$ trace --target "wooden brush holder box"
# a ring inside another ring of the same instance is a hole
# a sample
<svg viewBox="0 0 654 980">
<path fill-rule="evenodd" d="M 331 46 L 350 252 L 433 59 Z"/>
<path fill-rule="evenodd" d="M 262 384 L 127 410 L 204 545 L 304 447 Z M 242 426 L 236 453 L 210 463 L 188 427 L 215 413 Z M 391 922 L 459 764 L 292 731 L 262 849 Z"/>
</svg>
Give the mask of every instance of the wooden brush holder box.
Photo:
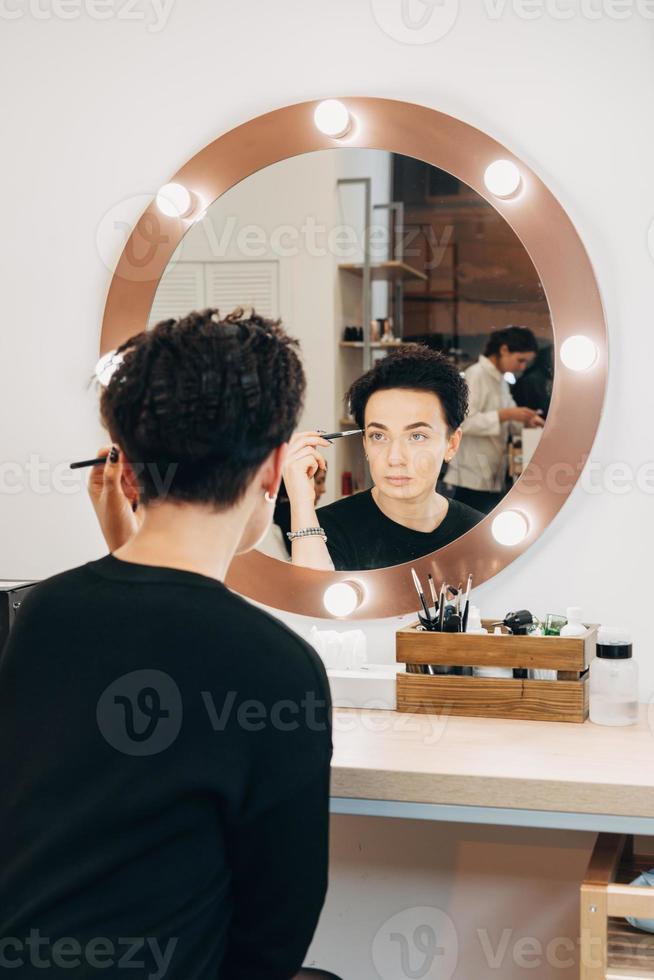
<svg viewBox="0 0 654 980">
<path fill-rule="evenodd" d="M 582 723 L 588 718 L 588 668 L 595 654 L 597 624 L 587 625 L 585 634 L 575 637 L 513 635 L 505 631 L 501 636 L 492 634 L 492 620 L 484 620 L 483 625 L 491 631 L 487 634 L 443 633 L 418 629 L 418 622 L 396 632 L 396 661 L 407 665 L 407 673 L 397 674 L 397 711 L 529 720 Z M 537 680 L 506 677 L 481 677 L 418 673 L 416 665 L 447 665 L 453 667 L 481 667 L 538 668 L 558 671 L 556 680 Z"/>
</svg>

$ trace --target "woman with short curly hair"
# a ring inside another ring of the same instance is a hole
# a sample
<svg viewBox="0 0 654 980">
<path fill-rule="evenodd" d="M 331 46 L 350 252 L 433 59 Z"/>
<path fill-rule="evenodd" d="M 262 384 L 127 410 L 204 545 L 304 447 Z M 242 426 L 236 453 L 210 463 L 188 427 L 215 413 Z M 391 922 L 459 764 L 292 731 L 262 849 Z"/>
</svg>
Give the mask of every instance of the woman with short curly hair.
<svg viewBox="0 0 654 980">
<path fill-rule="evenodd" d="M 0 659 L 0 769 L 4 783 L 0 800 L 0 935 L 12 938 L 6 961 L 20 966 L 20 976 L 89 976 L 94 969 L 138 967 L 139 976 L 211 980 L 288 980 L 301 968 L 326 892 L 331 739 L 329 690 L 323 665 L 313 649 L 278 620 L 229 590 L 223 582 L 233 556 L 256 546 L 270 524 L 289 440 L 302 406 L 305 382 L 296 343 L 275 323 L 239 311 L 223 318 L 210 309 L 135 335 L 117 349 L 118 364 L 101 398 L 101 414 L 115 447 L 104 465 L 94 467 L 90 492 L 111 553 L 51 577 L 32 588 Z"/>
<path fill-rule="evenodd" d="M 462 502 L 451 501 L 437 492 L 436 486 L 443 463 L 452 461 L 458 450 L 468 403 L 468 389 L 457 368 L 442 354 L 421 344 L 406 344 L 393 350 L 351 385 L 344 400 L 359 428 L 373 486 L 315 510 L 310 479 L 325 463 L 322 448 L 329 445 L 318 432 L 299 433 L 292 439 L 283 475 L 291 503 L 293 542 L 293 563 L 316 568 L 344 570 L 371 569 L 413 561 L 449 543 L 479 522 L 484 516 Z"/>
</svg>

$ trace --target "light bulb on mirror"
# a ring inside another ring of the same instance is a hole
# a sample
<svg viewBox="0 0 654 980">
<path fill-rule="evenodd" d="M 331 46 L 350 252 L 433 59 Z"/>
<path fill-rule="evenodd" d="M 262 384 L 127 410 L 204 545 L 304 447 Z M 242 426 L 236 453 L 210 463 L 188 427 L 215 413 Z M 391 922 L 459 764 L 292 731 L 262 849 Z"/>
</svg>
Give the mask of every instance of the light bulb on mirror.
<svg viewBox="0 0 654 980">
<path fill-rule="evenodd" d="M 507 198 L 515 194 L 521 186 L 522 180 L 519 168 L 510 160 L 497 160 L 488 166 L 484 174 L 484 182 L 488 190 L 496 197 Z"/>
<path fill-rule="evenodd" d="M 333 584 L 326 589 L 323 598 L 323 602 L 326 609 L 332 616 L 342 618 L 349 616 L 354 612 L 360 603 L 361 597 L 359 588 L 353 583 L 344 581 Z"/>
<path fill-rule="evenodd" d="M 598 358 L 598 349 L 595 343 L 587 337 L 582 335 L 573 335 L 565 340 L 561 346 L 560 353 L 561 359 L 564 365 L 571 370 L 578 372 L 582 372 L 590 369 L 596 362 Z"/>
<path fill-rule="evenodd" d="M 95 367 L 95 374 L 98 381 L 102 386 L 107 387 L 114 372 L 121 362 L 123 358 L 123 354 L 116 354 L 116 350 L 112 350 L 101 357 L 98 361 Z"/>
<path fill-rule="evenodd" d="M 514 546 L 520 544 L 526 537 L 529 531 L 529 523 L 525 515 L 519 511 L 513 510 L 505 510 L 496 517 L 493 521 L 491 527 L 492 534 L 497 543 L 506 546 Z"/>
<path fill-rule="evenodd" d="M 343 103 L 333 98 L 322 102 L 316 107 L 314 114 L 314 122 L 319 131 L 325 135 L 335 139 L 341 138 L 346 135 L 351 126 L 352 120 L 349 111 Z"/>
<path fill-rule="evenodd" d="M 182 218 L 190 216 L 195 207 L 194 197 L 188 189 L 179 183 L 172 182 L 162 186 L 156 194 L 156 204 L 159 211 L 167 217 Z"/>
</svg>

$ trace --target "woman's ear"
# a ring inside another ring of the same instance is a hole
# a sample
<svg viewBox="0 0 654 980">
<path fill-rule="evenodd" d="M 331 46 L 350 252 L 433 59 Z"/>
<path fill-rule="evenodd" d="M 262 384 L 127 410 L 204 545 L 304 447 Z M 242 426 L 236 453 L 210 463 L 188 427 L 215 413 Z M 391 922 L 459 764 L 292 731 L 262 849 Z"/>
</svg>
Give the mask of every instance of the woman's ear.
<svg viewBox="0 0 654 980">
<path fill-rule="evenodd" d="M 444 458 L 448 463 L 456 455 L 462 438 L 462 430 L 459 426 L 449 437 Z"/>
<path fill-rule="evenodd" d="M 277 492 L 282 479 L 283 468 L 285 463 L 289 447 L 289 443 L 285 442 L 271 451 L 270 455 L 267 462 L 267 467 L 269 471 L 269 483 L 271 488 L 271 492 Z"/>
</svg>

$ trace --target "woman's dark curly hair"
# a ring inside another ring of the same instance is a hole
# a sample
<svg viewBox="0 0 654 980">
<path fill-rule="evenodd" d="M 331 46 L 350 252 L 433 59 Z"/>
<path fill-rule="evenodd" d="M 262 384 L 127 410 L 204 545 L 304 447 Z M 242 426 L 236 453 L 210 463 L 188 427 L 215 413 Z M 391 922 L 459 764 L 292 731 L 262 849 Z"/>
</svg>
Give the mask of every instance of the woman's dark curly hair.
<svg viewBox="0 0 654 980">
<path fill-rule="evenodd" d="M 487 357 L 499 353 L 501 346 L 505 344 L 510 352 L 538 352 L 538 343 L 532 331 L 527 327 L 511 325 L 501 329 L 492 331 L 488 338 L 484 352 Z"/>
<path fill-rule="evenodd" d="M 288 440 L 294 430 L 303 404 L 306 383 L 297 341 L 286 334 L 279 321 L 268 320 L 253 312 L 247 317 L 240 308 L 221 319 L 217 309 L 194 312 L 179 320 L 167 320 L 126 340 L 115 352 L 123 357 L 100 396 L 100 416 L 113 441 L 120 445 L 137 476 L 142 503 L 166 496 L 173 500 L 211 504 L 220 510 L 241 500 L 254 473 L 271 451 Z M 172 470 L 170 486 L 164 489 L 162 482 Z"/>
<path fill-rule="evenodd" d="M 364 429 L 365 406 L 375 391 L 398 388 L 429 391 L 437 396 L 450 432 L 456 430 L 464 420 L 468 409 L 468 386 L 458 369 L 441 353 L 421 344 L 405 344 L 393 350 L 354 382 L 346 393 L 344 403 L 356 420 L 358 428 Z"/>
</svg>

